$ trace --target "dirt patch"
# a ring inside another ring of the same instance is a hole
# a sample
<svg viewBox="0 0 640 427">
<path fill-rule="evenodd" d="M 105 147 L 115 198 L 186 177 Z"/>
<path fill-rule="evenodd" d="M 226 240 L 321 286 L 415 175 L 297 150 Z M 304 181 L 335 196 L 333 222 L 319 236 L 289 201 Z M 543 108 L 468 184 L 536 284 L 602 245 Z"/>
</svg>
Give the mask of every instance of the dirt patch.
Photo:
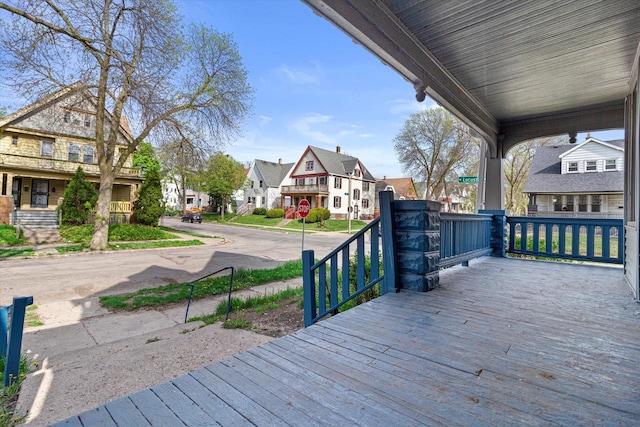
<svg viewBox="0 0 640 427">
<path fill-rule="evenodd" d="M 277 306 L 273 305 L 267 309 L 258 309 L 244 310 L 229 314 L 229 320 L 230 324 L 244 325 L 242 328 L 273 337 L 280 337 L 297 331 L 304 328 L 303 309 L 300 305 L 300 298 L 290 298 L 284 300 L 278 301 Z"/>
</svg>

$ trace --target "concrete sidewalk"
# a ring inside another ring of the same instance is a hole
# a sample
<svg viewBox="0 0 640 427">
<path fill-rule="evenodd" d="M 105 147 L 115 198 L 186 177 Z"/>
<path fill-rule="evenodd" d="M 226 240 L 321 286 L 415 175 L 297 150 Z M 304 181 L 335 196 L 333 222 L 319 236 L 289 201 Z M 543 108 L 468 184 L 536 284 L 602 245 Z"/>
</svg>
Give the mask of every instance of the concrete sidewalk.
<svg viewBox="0 0 640 427">
<path fill-rule="evenodd" d="M 39 366 L 23 383 L 18 404 L 18 414 L 29 412 L 28 424 L 40 426 L 49 424 L 196 369 L 271 340 L 273 338 L 248 331 L 222 328 L 220 322 L 203 327 L 201 322 L 184 323 L 186 303 L 161 309 L 145 309 L 134 312 L 110 312 L 99 305 L 97 296 L 85 300 L 81 307 L 69 302 L 40 303 L 37 312 L 45 321 L 45 326 L 26 329 L 23 340 L 23 352 L 27 352 Z M 233 298 L 271 294 L 284 289 L 301 286 L 302 279 L 298 278 L 255 287 L 233 293 Z M 228 298 L 226 294 L 191 302 L 189 317 L 213 313 L 218 304 Z"/>
</svg>

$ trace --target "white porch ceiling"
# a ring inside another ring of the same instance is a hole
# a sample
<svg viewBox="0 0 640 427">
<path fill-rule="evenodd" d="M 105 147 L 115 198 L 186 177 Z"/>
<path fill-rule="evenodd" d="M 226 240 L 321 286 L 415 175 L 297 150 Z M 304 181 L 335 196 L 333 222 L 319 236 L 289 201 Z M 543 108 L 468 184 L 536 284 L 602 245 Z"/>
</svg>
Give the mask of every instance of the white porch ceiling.
<svg viewBox="0 0 640 427">
<path fill-rule="evenodd" d="M 509 145 L 525 138 L 561 133 L 624 127 L 624 100 L 631 90 L 629 85 L 640 42 L 640 0 L 552 0 L 484 1 L 476 0 L 434 1 L 412 0 L 303 0 L 308 5 L 401 74 L 416 87 L 462 118 L 490 141 L 494 149 L 500 140 Z"/>
</svg>

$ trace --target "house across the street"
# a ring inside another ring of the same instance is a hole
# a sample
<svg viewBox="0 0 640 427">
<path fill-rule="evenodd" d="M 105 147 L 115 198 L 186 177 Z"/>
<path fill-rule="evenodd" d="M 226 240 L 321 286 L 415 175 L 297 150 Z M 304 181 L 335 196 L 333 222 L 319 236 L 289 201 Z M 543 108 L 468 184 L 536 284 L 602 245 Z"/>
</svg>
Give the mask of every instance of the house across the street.
<svg viewBox="0 0 640 427">
<path fill-rule="evenodd" d="M 624 158 L 623 140 L 601 141 L 590 136 L 581 144 L 570 144 L 554 146 L 545 146 L 537 148 L 531 166 L 524 192 L 529 195 L 528 216 L 539 216 L 623 218 Z"/>
</svg>

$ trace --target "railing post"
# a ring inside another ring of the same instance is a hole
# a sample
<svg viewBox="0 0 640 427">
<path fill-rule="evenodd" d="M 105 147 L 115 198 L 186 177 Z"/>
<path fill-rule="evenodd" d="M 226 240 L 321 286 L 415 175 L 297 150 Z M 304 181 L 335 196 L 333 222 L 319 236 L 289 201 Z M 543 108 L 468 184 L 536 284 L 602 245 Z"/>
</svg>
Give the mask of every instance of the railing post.
<svg viewBox="0 0 640 427">
<path fill-rule="evenodd" d="M 394 219 L 395 227 L 395 237 L 397 276 L 401 288 L 425 292 L 439 286 L 440 236 L 440 203 L 434 201 L 414 200 L 394 201 L 395 209 Z"/>
<path fill-rule="evenodd" d="M 4 378 L 4 386 L 7 387 L 14 383 L 18 379 L 22 339 L 26 306 L 33 304 L 33 297 L 14 297 L 13 300 L 11 322 L 9 333 L 8 343 L 6 351 Z"/>
<path fill-rule="evenodd" d="M 382 243 L 384 279 L 381 284 L 381 294 L 385 294 L 391 292 L 397 292 L 396 277 L 396 265 L 395 242 L 394 236 L 395 232 L 394 219 L 393 192 L 389 191 L 383 191 L 379 193 L 380 220 Z M 372 240 L 376 236 L 371 236 Z"/>
<path fill-rule="evenodd" d="M 508 245 L 507 238 L 507 210 L 479 210 L 478 213 L 483 214 L 489 214 L 494 215 L 491 224 L 491 245 L 492 251 L 491 256 L 496 257 L 506 257 Z M 526 249 L 526 240 L 524 246 Z"/>
<path fill-rule="evenodd" d="M 303 288 L 304 323 L 305 328 L 313 325 L 313 320 L 317 315 L 317 308 L 315 290 L 315 274 L 310 270 L 314 263 L 314 250 L 306 250 L 302 252 Z"/>
</svg>

